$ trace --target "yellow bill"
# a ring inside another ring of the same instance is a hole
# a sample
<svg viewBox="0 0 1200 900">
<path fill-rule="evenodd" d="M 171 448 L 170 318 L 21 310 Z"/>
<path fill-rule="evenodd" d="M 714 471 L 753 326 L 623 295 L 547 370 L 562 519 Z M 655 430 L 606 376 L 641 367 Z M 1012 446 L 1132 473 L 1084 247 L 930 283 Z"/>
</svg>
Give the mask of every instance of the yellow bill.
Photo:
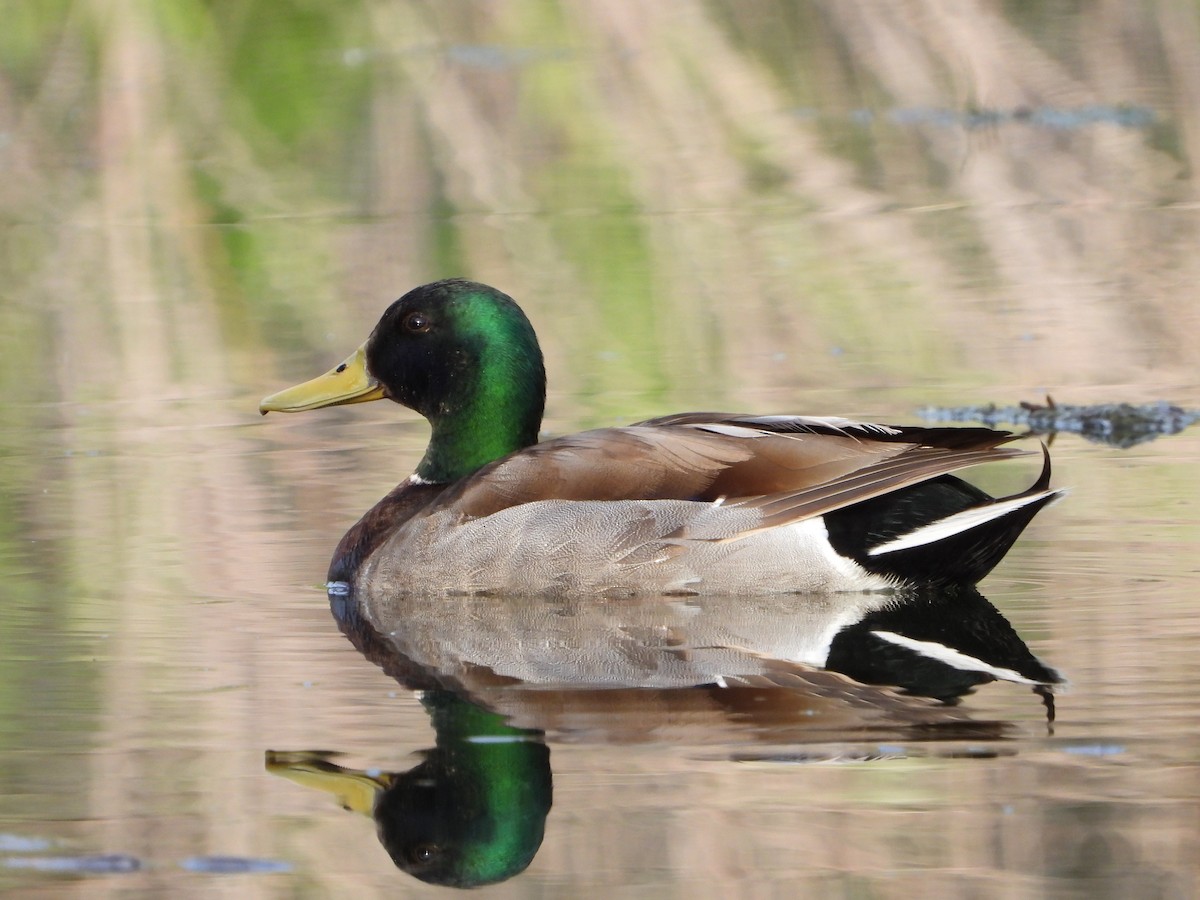
<svg viewBox="0 0 1200 900">
<path fill-rule="evenodd" d="M 386 398 L 384 387 L 366 370 L 365 343 L 342 363 L 325 374 L 304 383 L 281 391 L 264 398 L 260 404 L 260 412 L 264 415 L 270 411 L 285 412 L 296 412 L 337 405 L 366 402 Z"/>
</svg>

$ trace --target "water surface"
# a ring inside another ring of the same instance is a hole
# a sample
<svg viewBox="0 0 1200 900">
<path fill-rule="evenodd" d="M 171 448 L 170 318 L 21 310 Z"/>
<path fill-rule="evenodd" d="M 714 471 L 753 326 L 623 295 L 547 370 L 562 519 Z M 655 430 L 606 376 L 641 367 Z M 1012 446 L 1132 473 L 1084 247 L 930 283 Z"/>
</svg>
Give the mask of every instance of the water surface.
<svg viewBox="0 0 1200 900">
<path fill-rule="evenodd" d="M 389 300 L 420 282 L 458 274 L 497 285 L 523 302 L 545 346 L 549 368 L 548 435 L 694 408 L 830 414 L 912 423 L 919 408 L 1032 402 L 1200 405 L 1196 243 L 1200 14 L 1187 4 L 765 3 L 373 4 L 326 10 L 274 5 L 27 3 L 0 40 L 0 384 L 0 577 L 0 889 L 18 896 L 385 896 L 436 891 L 394 868 L 371 823 L 327 794 L 266 771 L 266 752 L 299 753 L 372 776 L 413 770 L 438 738 L 418 695 L 362 655 L 340 631 L 320 582 L 337 537 L 418 460 L 427 432 L 417 417 L 385 403 L 260 420 L 260 396 L 325 370 L 361 342 Z M 805 712 L 802 690 L 774 717 L 739 710 L 703 691 L 676 690 L 581 706 L 545 729 L 553 786 L 542 845 L 525 871 L 489 891 L 511 895 L 1130 896 L 1192 897 L 1198 877 L 1197 563 L 1200 430 L 1120 448 L 1061 433 L 1053 440 L 1054 481 L 1073 493 L 1039 518 L 981 589 L 1037 656 L 1070 679 L 1051 733 L 1040 701 L 1023 684 L 985 684 L 920 733 L 881 704 Z M 1017 490 L 1036 476 L 1036 462 L 977 473 L 991 492 Z"/>
</svg>

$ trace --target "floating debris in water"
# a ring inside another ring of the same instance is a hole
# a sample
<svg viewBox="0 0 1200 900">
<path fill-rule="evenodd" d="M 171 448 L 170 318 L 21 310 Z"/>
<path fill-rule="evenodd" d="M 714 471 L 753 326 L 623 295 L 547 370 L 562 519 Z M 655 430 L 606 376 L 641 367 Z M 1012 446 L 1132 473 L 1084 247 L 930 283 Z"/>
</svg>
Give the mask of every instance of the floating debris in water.
<svg viewBox="0 0 1200 900">
<path fill-rule="evenodd" d="M 43 856 L 37 855 L 0 857 L 0 867 L 44 872 L 76 874 L 116 874 L 136 872 L 143 869 L 143 862 L 135 857 L 123 854 L 73 856 Z M 179 867 L 188 871 L 213 874 L 255 874 L 292 872 L 294 867 L 289 863 L 277 860 L 227 856 L 189 857 L 179 862 Z M 0 846 L 0 850 L 17 853 L 46 848 L 44 844 L 33 840 L 23 841 L 5 840 Z M 16 837 L 11 835 L 0 835 L 4 839 Z"/>
<path fill-rule="evenodd" d="M 1003 407 L 995 405 L 948 407 L 925 407 L 918 410 L 918 415 L 928 421 L 980 422 L 990 427 L 1005 424 L 1027 427 L 1032 434 L 1076 433 L 1092 441 L 1122 448 L 1127 448 L 1163 436 L 1180 432 L 1200 419 L 1200 410 L 1188 410 L 1163 402 L 1140 405 L 1123 403 L 1080 406 L 1057 404 L 1048 396 L 1045 404 L 1022 403 L 1018 406 Z"/>
<path fill-rule="evenodd" d="M 49 849 L 52 845 L 49 839 L 32 837 L 9 833 L 0 833 L 0 852 L 7 852 L 28 853 L 41 851 Z"/>
<path fill-rule="evenodd" d="M 730 754 L 729 760 L 740 763 L 781 764 L 796 765 L 858 763 L 892 760 L 907 759 L 909 754 L 904 748 L 882 745 L 874 749 L 843 749 L 824 751 L 818 750 L 774 753 L 770 752 L 758 753 L 751 752 Z"/>
<path fill-rule="evenodd" d="M 95 856 L 41 856 L 7 857 L 0 861 L 0 865 L 12 869 L 24 869 L 46 872 L 102 874 L 128 873 L 141 870 L 141 863 L 137 858 L 126 855 L 97 855 Z"/>
<path fill-rule="evenodd" d="M 1126 752 L 1125 746 L 1118 744 L 1078 744 L 1064 747 L 1063 752 L 1074 755 L 1102 757 L 1121 755 Z"/>
<path fill-rule="evenodd" d="M 853 125 L 867 127 L 878 121 L 902 127 L 924 126 L 957 127 L 968 129 L 992 128 L 1004 125 L 1022 125 L 1062 131 L 1077 130 L 1085 127 L 1104 124 L 1131 129 L 1148 129 L 1156 123 L 1155 110 L 1145 106 L 1124 104 L 1090 104 L 1075 107 L 1019 106 L 1010 109 L 996 108 L 953 109 L 934 107 L 896 107 L 881 111 L 866 109 L 851 110 L 845 117 Z M 803 108 L 794 111 L 797 116 L 806 119 L 829 118 L 827 114 L 812 108 Z"/>
<path fill-rule="evenodd" d="M 997 747 L 977 746 L 968 746 L 947 751 L 938 755 L 942 758 L 951 759 L 995 759 L 1012 755 L 1011 751 L 1003 751 Z"/>
<path fill-rule="evenodd" d="M 280 873 L 293 871 L 291 864 L 284 861 L 230 856 L 205 856 L 201 857 L 190 857 L 181 861 L 179 866 L 188 871 L 215 874 L 249 874 Z"/>
<path fill-rule="evenodd" d="M 465 67 L 496 70 L 512 69 L 524 65 L 551 60 L 567 59 L 569 55 L 565 49 L 502 46 L 498 44 L 453 44 L 443 48 L 447 60 Z"/>
</svg>

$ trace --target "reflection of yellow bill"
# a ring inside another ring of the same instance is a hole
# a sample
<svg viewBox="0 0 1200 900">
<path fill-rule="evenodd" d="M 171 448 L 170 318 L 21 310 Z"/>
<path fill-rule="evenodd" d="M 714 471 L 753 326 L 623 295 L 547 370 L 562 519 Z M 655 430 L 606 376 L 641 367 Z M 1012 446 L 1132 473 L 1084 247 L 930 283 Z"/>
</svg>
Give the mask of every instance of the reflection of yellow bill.
<svg viewBox="0 0 1200 900">
<path fill-rule="evenodd" d="M 264 754 L 267 771 L 304 786 L 332 794 L 343 808 L 372 817 L 378 795 L 392 784 L 393 776 L 387 772 L 373 776 L 362 771 L 343 768 L 329 761 L 334 754 L 324 751 L 268 751 Z"/>
<path fill-rule="evenodd" d="M 342 363 L 328 372 L 311 380 L 268 396 L 260 402 L 260 411 L 264 416 L 269 411 L 286 412 L 295 412 L 337 405 L 366 402 L 385 398 L 386 394 L 382 385 L 366 370 L 365 343 Z"/>
</svg>

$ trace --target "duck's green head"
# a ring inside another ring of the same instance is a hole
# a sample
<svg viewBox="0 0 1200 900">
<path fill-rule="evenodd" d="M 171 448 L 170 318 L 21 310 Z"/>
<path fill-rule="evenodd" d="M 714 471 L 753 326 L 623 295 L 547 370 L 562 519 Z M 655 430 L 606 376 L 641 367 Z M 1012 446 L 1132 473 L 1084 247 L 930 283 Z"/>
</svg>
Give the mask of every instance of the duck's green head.
<svg viewBox="0 0 1200 900">
<path fill-rule="evenodd" d="M 536 442 L 544 406 L 545 376 L 541 352 L 531 324 L 514 300 L 493 287 L 454 278 L 425 285 L 408 292 L 388 308 L 365 343 L 341 364 L 321 377 L 263 399 L 259 410 L 289 412 L 389 398 L 424 415 L 433 427 L 431 442 L 415 474 L 425 481 L 439 483 L 457 480 L 491 461 Z"/>
</svg>

